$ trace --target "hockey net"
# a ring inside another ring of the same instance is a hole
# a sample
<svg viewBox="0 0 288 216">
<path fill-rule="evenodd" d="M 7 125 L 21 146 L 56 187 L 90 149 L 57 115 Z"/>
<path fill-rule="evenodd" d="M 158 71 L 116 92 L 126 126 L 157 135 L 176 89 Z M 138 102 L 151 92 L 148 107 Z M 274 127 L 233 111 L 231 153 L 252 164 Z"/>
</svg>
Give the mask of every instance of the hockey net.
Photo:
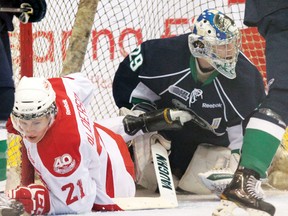
<svg viewBox="0 0 288 216">
<path fill-rule="evenodd" d="M 29 26 L 21 24 L 15 20 L 15 31 L 10 34 L 13 57 L 14 78 L 17 86 L 20 77 L 24 75 L 29 76 L 35 76 L 54 77 L 59 76 L 63 69 L 63 64 L 72 65 L 78 57 L 64 62 L 65 57 L 75 55 L 69 48 L 69 43 L 72 44 L 71 34 L 78 31 L 78 38 L 74 38 L 74 42 L 82 38 L 87 39 L 87 46 L 76 46 L 76 52 L 84 53 L 82 61 L 80 56 L 80 68 L 73 72 L 81 71 L 86 74 L 95 85 L 96 91 L 89 110 L 95 120 L 117 116 L 118 110 L 112 98 L 112 82 L 114 74 L 123 58 L 142 42 L 149 39 L 169 37 L 189 32 L 194 17 L 198 15 L 204 10 L 210 8 L 215 8 L 223 12 L 235 20 L 242 33 L 242 50 L 258 68 L 263 76 L 265 82 L 265 73 L 264 40 L 260 37 L 255 28 L 247 28 L 243 23 L 245 0 L 171 0 L 167 1 L 157 0 L 111 0 L 107 1 L 89 0 L 48 0 L 47 5 L 47 14 L 42 21 Z M 10 170 L 18 172 L 23 168 L 19 141 L 19 137 L 12 136 L 8 150 Z M 96 4 L 96 13 L 91 27 L 88 23 L 89 19 L 85 15 L 92 8 L 90 4 Z M 32 171 L 24 169 L 24 175 L 20 178 L 29 182 L 27 175 Z M 9 188 L 14 187 L 19 183 L 14 176 Z M 80 13 L 76 12 L 82 8 L 82 18 Z M 87 24 L 86 30 L 81 29 Z M 29 40 L 32 44 L 29 49 Z"/>
</svg>

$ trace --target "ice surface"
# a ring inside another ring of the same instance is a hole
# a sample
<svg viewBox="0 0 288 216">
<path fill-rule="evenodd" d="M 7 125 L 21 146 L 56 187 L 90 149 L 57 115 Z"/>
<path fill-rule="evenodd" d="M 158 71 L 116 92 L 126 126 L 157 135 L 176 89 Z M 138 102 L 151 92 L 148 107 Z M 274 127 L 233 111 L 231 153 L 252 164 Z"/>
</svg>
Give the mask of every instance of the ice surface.
<svg viewBox="0 0 288 216">
<path fill-rule="evenodd" d="M 105 212 L 100 212 L 88 213 L 84 215 L 86 216 L 139 216 L 207 216 L 211 215 L 214 209 L 216 208 L 220 201 L 215 195 L 177 195 L 179 204 L 178 208 L 170 209 L 164 209 L 142 210 L 133 211 Z M 264 191 L 266 196 L 265 200 L 271 203 L 276 207 L 276 211 L 275 216 L 288 216 L 288 191 L 283 191 L 273 190 L 269 189 Z M 237 209 L 233 212 L 235 216 L 244 216 L 249 215 L 241 209 Z M 147 196 L 146 192 L 138 192 L 138 196 Z"/>
</svg>

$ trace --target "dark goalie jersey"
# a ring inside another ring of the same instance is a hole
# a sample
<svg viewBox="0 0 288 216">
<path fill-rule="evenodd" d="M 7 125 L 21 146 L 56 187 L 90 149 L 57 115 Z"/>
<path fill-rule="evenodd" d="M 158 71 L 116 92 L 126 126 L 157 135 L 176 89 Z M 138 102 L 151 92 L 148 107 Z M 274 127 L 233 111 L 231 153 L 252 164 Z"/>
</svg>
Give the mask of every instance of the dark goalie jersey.
<svg viewBox="0 0 288 216">
<path fill-rule="evenodd" d="M 237 77 L 231 80 L 223 76 L 216 71 L 211 76 L 208 80 L 203 83 L 196 80 L 196 60 L 191 54 L 188 45 L 188 33 L 174 38 L 150 40 L 143 43 L 125 58 L 119 66 L 114 78 L 113 85 L 113 96 L 116 103 L 119 108 L 123 107 L 132 108 L 133 104 L 146 101 L 157 105 L 157 108 L 176 107 L 182 109 L 189 110 L 205 121 L 210 129 L 203 128 L 192 122 L 185 123 L 183 130 L 170 132 L 167 132 L 167 136 L 174 142 L 192 144 L 206 143 L 223 146 L 229 146 L 233 136 L 241 136 L 244 134 L 228 134 L 226 129 L 237 125 L 241 125 L 242 121 L 260 104 L 265 95 L 263 80 L 261 75 L 254 65 L 241 53 L 240 53 L 236 68 Z M 239 129 L 239 133 L 243 132 Z"/>
</svg>

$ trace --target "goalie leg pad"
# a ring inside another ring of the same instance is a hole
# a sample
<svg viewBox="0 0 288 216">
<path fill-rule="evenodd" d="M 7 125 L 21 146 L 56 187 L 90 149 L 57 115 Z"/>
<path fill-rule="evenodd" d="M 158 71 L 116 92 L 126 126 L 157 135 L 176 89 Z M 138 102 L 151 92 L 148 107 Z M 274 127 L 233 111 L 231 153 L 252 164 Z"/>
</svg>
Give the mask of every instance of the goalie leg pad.
<svg viewBox="0 0 288 216">
<path fill-rule="evenodd" d="M 211 194 L 211 190 L 206 187 L 201 180 L 198 175 L 200 173 L 204 173 L 216 167 L 220 167 L 221 166 L 226 167 L 229 160 L 231 154 L 231 150 L 229 148 L 207 144 L 200 144 L 197 148 L 191 161 L 188 167 L 179 182 L 178 187 L 183 190 L 193 193 L 198 194 Z"/>
<path fill-rule="evenodd" d="M 132 146 L 133 144 L 134 160 L 135 167 L 136 173 L 136 182 L 139 186 L 140 185 L 149 190 L 154 191 L 157 189 L 157 179 L 155 173 L 151 151 L 151 145 L 155 144 L 157 142 L 161 144 L 167 151 L 169 151 L 171 147 L 171 142 L 165 139 L 164 137 L 157 133 L 147 133 L 142 136 L 136 137 L 133 141 Z"/>
<path fill-rule="evenodd" d="M 283 140 L 282 139 L 282 143 L 278 148 L 278 149 L 276 153 L 269 169 L 268 170 L 268 183 L 272 186 L 278 189 L 283 190 L 287 190 L 288 188 L 288 181 L 287 183 L 288 175 L 288 165 L 287 167 L 288 161 L 288 152 L 286 148 L 285 148 L 283 144 Z"/>
<path fill-rule="evenodd" d="M 152 162 L 151 146 L 150 139 L 152 135 L 156 133 L 157 132 L 150 132 L 152 133 L 147 133 L 141 136 L 138 136 L 129 142 L 129 146 L 132 145 L 133 151 L 134 162 L 136 175 L 136 183 L 149 190 L 154 191 L 157 189 L 157 180 L 156 178 L 154 166 Z M 130 115 L 134 116 L 138 116 L 144 113 L 146 113 L 141 110 L 135 109 L 131 110 L 124 107 L 122 107 L 119 111 L 119 115 L 122 116 Z"/>
<path fill-rule="evenodd" d="M 139 136 L 132 140 L 133 152 L 134 160 L 136 175 L 136 183 L 152 191 L 155 191 L 157 187 L 157 181 L 154 168 L 152 161 L 151 147 L 150 140 L 151 136 L 155 133 L 148 133 L 141 136 Z"/>
</svg>

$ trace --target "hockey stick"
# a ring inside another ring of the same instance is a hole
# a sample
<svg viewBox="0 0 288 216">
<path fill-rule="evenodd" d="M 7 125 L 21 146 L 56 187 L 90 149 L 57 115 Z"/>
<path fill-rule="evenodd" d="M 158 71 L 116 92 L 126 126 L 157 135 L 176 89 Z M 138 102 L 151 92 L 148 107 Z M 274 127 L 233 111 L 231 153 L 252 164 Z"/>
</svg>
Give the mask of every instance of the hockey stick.
<svg viewBox="0 0 288 216">
<path fill-rule="evenodd" d="M 83 65 L 88 44 L 94 22 L 95 15 L 97 12 L 97 8 L 99 0 L 79 0 L 78 10 L 75 19 L 75 23 L 74 23 L 71 36 L 69 40 L 69 45 L 67 50 L 67 54 L 64 62 L 63 63 L 63 67 L 62 71 L 60 75 L 62 77 L 71 73 L 80 72 Z M 85 22 L 82 21 L 85 20 Z"/>
<path fill-rule="evenodd" d="M 4 7 L 0 7 L 0 14 L 1 12 L 12 13 L 20 13 L 19 20 L 24 24 L 28 23 L 28 22 L 30 15 L 33 15 L 33 9 L 30 4 L 26 3 L 22 3 L 20 7 L 21 8 L 14 8 Z"/>
<path fill-rule="evenodd" d="M 156 174 L 157 181 L 160 195 L 159 197 L 143 197 L 121 198 L 115 198 L 113 199 L 118 206 L 124 210 L 134 210 L 147 209 L 170 208 L 174 208 L 178 206 L 178 203 L 173 181 L 172 175 L 169 162 L 167 151 L 160 143 L 156 141 L 156 143 L 151 145 L 151 149 L 153 158 L 153 162 Z"/>
<path fill-rule="evenodd" d="M 186 106 L 186 105 L 175 99 L 173 99 L 172 102 L 178 109 L 188 111 L 192 117 L 191 121 L 195 123 L 197 125 L 204 129 L 208 130 L 214 133 L 215 135 L 220 136 L 224 134 L 225 133 L 217 133 L 214 129 L 206 120 L 202 118 L 198 115 L 191 109 Z"/>
<path fill-rule="evenodd" d="M 22 13 L 24 12 L 29 14 L 33 14 L 33 9 L 31 7 L 15 8 L 4 7 L 0 7 L 0 12 L 16 13 Z"/>
</svg>

